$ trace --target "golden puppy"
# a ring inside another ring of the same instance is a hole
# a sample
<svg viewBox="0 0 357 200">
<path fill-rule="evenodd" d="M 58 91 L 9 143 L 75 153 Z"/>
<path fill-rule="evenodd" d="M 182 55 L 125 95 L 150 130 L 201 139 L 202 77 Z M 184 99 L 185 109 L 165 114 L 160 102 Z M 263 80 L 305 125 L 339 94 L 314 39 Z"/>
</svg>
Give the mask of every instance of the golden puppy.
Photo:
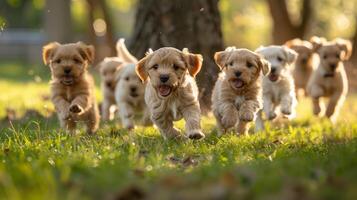
<svg viewBox="0 0 357 200">
<path fill-rule="evenodd" d="M 315 67 L 314 58 L 314 50 L 312 45 L 309 41 L 301 40 L 297 38 L 286 42 L 285 45 L 286 46 L 292 49 L 298 53 L 298 56 L 294 65 L 293 75 L 295 86 L 296 95 L 299 96 L 299 90 L 303 91 L 303 95 L 307 96 L 306 87 L 309 79 Z"/>
<path fill-rule="evenodd" d="M 319 56 L 320 59 L 318 67 L 312 75 L 308 83 L 307 89 L 308 93 L 311 97 L 313 102 L 313 114 L 318 115 L 322 112 L 323 103 L 321 102 L 321 98 L 324 97 L 329 99 L 325 114 L 332 122 L 336 121 L 340 107 L 342 106 L 348 91 L 348 82 L 346 74 L 344 67 L 344 61 L 348 60 L 351 55 L 352 51 L 352 46 L 350 41 L 338 38 L 332 41 L 327 41 L 323 38 L 313 37 L 311 40 L 315 50 Z"/>
<path fill-rule="evenodd" d="M 234 47 L 230 47 L 224 51 L 216 52 L 214 58 L 217 64 L 222 71 L 219 75 L 218 79 L 215 84 L 212 94 L 212 107 L 213 113 L 216 119 L 220 134 L 227 132 L 231 128 L 236 127 L 237 134 L 248 134 L 249 122 L 254 121 L 256 117 L 256 113 L 262 108 L 261 83 L 261 72 L 265 75 L 269 73 L 270 69 L 270 65 L 266 60 L 256 53 L 246 49 L 237 49 Z"/>
<path fill-rule="evenodd" d="M 52 76 L 51 85 L 51 99 L 55 106 L 60 121 L 61 127 L 73 132 L 76 126 L 77 121 L 85 121 L 87 128 L 87 133 L 91 134 L 97 131 L 99 124 L 99 114 L 94 94 L 94 84 L 92 76 L 87 71 L 88 66 L 94 59 L 94 47 L 80 42 L 77 43 L 63 44 L 64 45 L 54 42 L 43 47 L 43 59 L 45 64 L 50 66 Z"/>
<path fill-rule="evenodd" d="M 151 123 L 150 119 L 150 115 L 144 100 L 145 84 L 142 83 L 135 70 L 135 64 L 125 64 L 119 71 L 117 75 L 117 83 L 115 91 L 115 97 L 117 105 L 119 110 L 118 114 L 124 127 L 129 130 L 134 128 L 134 118 L 136 114 L 141 113 L 143 114 L 142 121 L 144 125 L 148 125 Z"/>
<path fill-rule="evenodd" d="M 298 54 L 293 50 L 285 46 L 270 45 L 272 46 L 261 47 L 256 50 L 256 52 L 263 56 L 271 65 L 271 70 L 268 76 L 263 78 L 263 110 L 267 119 L 272 120 L 277 117 L 276 108 L 280 106 L 280 110 L 283 115 L 290 119 L 295 116 L 295 108 L 297 104 L 295 91 L 294 84 L 294 80 L 291 71 L 292 66 L 296 60 Z M 262 112 L 260 111 L 257 118 L 256 123 L 256 130 L 264 130 L 264 124 L 262 116 Z"/>
<path fill-rule="evenodd" d="M 99 71 L 100 69 L 101 81 L 101 89 L 103 97 L 103 101 L 101 109 L 102 111 L 102 119 L 106 121 L 107 120 L 113 120 L 114 118 L 115 106 L 116 105 L 114 93 L 115 91 L 115 87 L 117 82 L 116 77 L 117 73 L 124 63 L 121 58 L 115 57 L 107 57 L 98 65 Z"/>
<path fill-rule="evenodd" d="M 186 122 L 185 128 L 186 130 L 186 135 L 191 139 L 200 139 L 204 137 L 204 135 L 201 130 L 200 119 L 200 108 L 198 98 L 198 89 L 194 77 L 200 70 L 202 63 L 202 56 L 198 54 L 194 54 L 190 53 L 186 50 L 180 51 L 174 48 L 169 47 L 165 47 L 149 53 L 144 58 L 140 60 L 136 67 L 136 71 L 142 81 L 148 80 L 145 93 L 145 101 L 150 110 L 152 122 L 157 126 L 164 138 L 175 138 L 180 137 L 180 131 L 173 127 L 173 122 L 182 118 L 184 118 Z"/>
</svg>

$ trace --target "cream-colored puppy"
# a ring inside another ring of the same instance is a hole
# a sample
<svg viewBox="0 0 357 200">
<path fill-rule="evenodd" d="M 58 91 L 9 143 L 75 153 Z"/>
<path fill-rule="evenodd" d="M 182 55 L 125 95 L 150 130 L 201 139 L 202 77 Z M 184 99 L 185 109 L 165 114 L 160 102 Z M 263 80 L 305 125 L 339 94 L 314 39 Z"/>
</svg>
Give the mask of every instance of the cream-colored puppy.
<svg viewBox="0 0 357 200">
<path fill-rule="evenodd" d="M 296 60 L 298 54 L 293 50 L 284 46 L 279 46 L 274 45 L 270 46 L 257 48 L 256 52 L 263 56 L 271 65 L 271 70 L 268 76 L 263 78 L 263 110 L 267 119 L 272 120 L 277 117 L 277 108 L 280 107 L 280 110 L 283 115 L 289 118 L 293 118 L 295 115 L 295 108 L 297 104 L 294 84 L 294 80 L 291 72 L 292 66 Z M 264 123 L 262 118 L 262 114 L 263 113 L 259 112 L 256 122 L 256 130 L 260 130 L 264 129 Z"/>
<path fill-rule="evenodd" d="M 186 122 L 185 128 L 186 130 L 186 135 L 191 139 L 200 139 L 204 137 L 204 135 L 201 130 L 200 119 L 201 113 L 198 98 L 198 89 L 194 77 L 200 70 L 202 63 L 202 56 L 198 54 L 194 54 L 190 53 L 186 50 L 181 51 L 170 47 L 164 47 L 153 52 L 151 51 L 137 64 L 136 69 L 138 76 L 144 81 L 148 80 L 145 93 L 145 101 L 150 110 L 153 123 L 157 126 L 164 138 L 168 139 L 181 137 L 180 135 L 180 131 L 173 126 L 173 122 L 182 118 L 184 118 Z"/>
<path fill-rule="evenodd" d="M 329 99 L 325 114 L 332 122 L 336 121 L 341 106 L 342 106 L 348 91 L 348 82 L 343 62 L 350 58 L 352 51 L 352 45 L 350 41 L 338 38 L 332 41 L 327 41 L 323 38 L 313 37 L 311 41 L 320 59 L 318 67 L 312 75 L 308 83 L 307 90 L 313 101 L 313 113 L 317 115 L 321 114 L 324 106 L 320 99 L 324 97 Z"/>
<path fill-rule="evenodd" d="M 142 121 L 144 125 L 150 124 L 150 116 L 144 98 L 145 86 L 140 79 L 136 73 L 135 68 L 135 64 L 131 63 L 132 64 L 126 64 L 121 68 L 117 74 L 117 83 L 115 91 L 115 97 L 118 108 L 118 113 L 121 120 L 123 126 L 127 129 L 132 129 L 135 127 L 134 123 L 134 119 L 137 114 L 142 114 Z"/>
<path fill-rule="evenodd" d="M 270 70 L 270 65 L 264 58 L 256 53 L 246 49 L 236 49 L 235 47 L 231 47 L 223 51 L 217 52 L 214 57 L 217 64 L 222 71 L 219 75 L 218 79 L 215 84 L 212 94 L 212 107 L 213 113 L 216 119 L 220 134 L 224 133 L 235 126 L 238 134 L 248 134 L 249 123 L 255 120 L 257 111 L 262 108 L 261 85 L 261 71 L 265 76 Z"/>
<path fill-rule="evenodd" d="M 101 81 L 101 89 L 103 97 L 102 108 L 101 106 L 102 115 L 102 119 L 105 121 L 114 119 L 114 113 L 116 109 L 115 106 L 116 104 L 114 95 L 116 83 L 117 83 L 116 76 L 119 70 L 124 64 L 123 60 L 118 57 L 107 57 L 98 65 L 99 71 L 100 69 Z"/>
</svg>

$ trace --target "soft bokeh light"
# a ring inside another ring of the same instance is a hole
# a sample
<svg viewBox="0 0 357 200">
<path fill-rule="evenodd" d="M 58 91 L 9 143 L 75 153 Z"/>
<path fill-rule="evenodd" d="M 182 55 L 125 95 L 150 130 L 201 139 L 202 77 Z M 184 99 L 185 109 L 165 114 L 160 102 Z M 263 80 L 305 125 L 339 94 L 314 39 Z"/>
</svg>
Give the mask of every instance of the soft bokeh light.
<svg viewBox="0 0 357 200">
<path fill-rule="evenodd" d="M 99 18 L 95 20 L 93 24 L 93 27 L 97 36 L 104 36 L 106 33 L 107 28 L 106 23 L 103 19 Z"/>
</svg>

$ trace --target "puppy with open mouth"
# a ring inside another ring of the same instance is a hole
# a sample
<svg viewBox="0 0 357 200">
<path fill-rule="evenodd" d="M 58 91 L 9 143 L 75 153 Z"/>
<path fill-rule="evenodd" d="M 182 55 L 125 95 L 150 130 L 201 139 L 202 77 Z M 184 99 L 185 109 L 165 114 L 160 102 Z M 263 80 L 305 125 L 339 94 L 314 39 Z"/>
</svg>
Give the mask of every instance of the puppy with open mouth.
<svg viewBox="0 0 357 200">
<path fill-rule="evenodd" d="M 224 51 L 216 52 L 214 58 L 221 71 L 213 89 L 212 96 L 212 110 L 217 122 L 219 134 L 225 133 L 232 128 L 236 128 L 236 132 L 239 134 L 247 134 L 248 132 L 250 122 L 254 121 L 256 117 L 256 113 L 262 108 L 261 91 L 261 72 L 265 75 L 269 73 L 270 69 L 269 63 L 260 55 L 247 49 L 237 49 L 234 47 L 229 47 Z"/>
<path fill-rule="evenodd" d="M 143 82 L 147 81 L 145 96 L 145 101 L 150 110 L 152 122 L 157 126 L 164 138 L 171 139 L 181 137 L 180 131 L 173 126 L 173 122 L 184 118 L 186 122 L 185 128 L 187 137 L 191 139 L 202 139 L 204 135 L 201 130 L 200 119 L 201 115 L 198 97 L 198 89 L 194 77 L 200 71 L 202 64 L 202 56 L 198 54 L 194 54 L 190 53 L 185 49 L 181 51 L 177 49 L 169 47 L 164 47 L 153 52 L 149 51 L 145 57 L 136 65 L 136 71 Z"/>
<path fill-rule="evenodd" d="M 280 107 L 281 113 L 286 117 L 290 119 L 295 116 L 295 108 L 297 104 L 294 81 L 292 73 L 292 66 L 296 60 L 298 54 L 293 50 L 285 46 L 270 45 L 272 46 L 261 47 L 256 50 L 256 52 L 262 55 L 271 65 L 271 70 L 267 77 L 263 77 L 263 110 L 267 119 L 271 120 L 275 119 L 278 115 L 276 110 Z M 262 116 L 262 112 L 259 112 L 256 122 L 256 130 L 259 131 L 264 129 L 264 122 Z"/>
<path fill-rule="evenodd" d="M 82 42 L 66 44 L 61 44 L 54 42 L 43 47 L 43 57 L 44 63 L 50 67 L 52 76 L 51 79 L 51 98 L 57 112 L 61 127 L 68 130 L 73 133 L 76 127 L 77 121 L 84 121 L 87 127 L 87 133 L 91 134 L 95 133 L 99 125 L 99 113 L 94 94 L 94 82 L 92 76 L 89 74 L 87 69 L 89 64 L 93 62 L 94 58 L 94 50 L 93 46 L 84 44 Z"/>
</svg>

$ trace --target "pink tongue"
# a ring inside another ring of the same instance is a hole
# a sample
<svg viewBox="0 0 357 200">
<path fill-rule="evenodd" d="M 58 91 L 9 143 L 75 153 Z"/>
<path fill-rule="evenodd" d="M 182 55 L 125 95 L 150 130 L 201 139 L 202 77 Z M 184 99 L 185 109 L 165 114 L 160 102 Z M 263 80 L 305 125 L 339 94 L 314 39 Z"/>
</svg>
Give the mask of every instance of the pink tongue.
<svg viewBox="0 0 357 200">
<path fill-rule="evenodd" d="M 165 96 L 169 95 L 171 91 L 171 88 L 169 86 L 163 85 L 164 86 L 159 86 L 158 90 L 159 90 L 160 95 Z"/>
<path fill-rule="evenodd" d="M 269 77 L 270 80 L 274 82 L 275 81 L 278 79 L 278 76 L 273 74 L 270 74 Z"/>
<path fill-rule="evenodd" d="M 238 80 L 234 80 L 234 84 L 236 88 L 238 88 L 242 87 L 244 83 L 242 82 L 244 81 Z"/>
</svg>

